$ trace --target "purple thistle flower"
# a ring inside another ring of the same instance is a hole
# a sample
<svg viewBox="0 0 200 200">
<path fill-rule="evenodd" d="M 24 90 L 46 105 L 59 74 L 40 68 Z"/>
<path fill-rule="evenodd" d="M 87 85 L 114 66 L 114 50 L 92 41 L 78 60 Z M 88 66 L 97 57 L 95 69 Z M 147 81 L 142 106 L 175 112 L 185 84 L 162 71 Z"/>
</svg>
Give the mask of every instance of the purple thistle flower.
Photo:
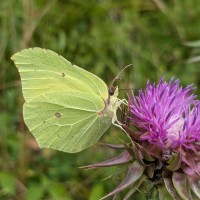
<svg viewBox="0 0 200 200">
<path fill-rule="evenodd" d="M 148 82 L 145 90 L 139 90 L 138 95 L 129 98 L 129 106 L 122 108 L 122 112 L 121 125 L 129 136 L 131 143 L 117 146 L 108 144 L 105 146 L 119 150 L 119 146 L 123 151 L 120 155 L 102 162 L 84 167 L 85 168 L 91 168 L 106 167 L 118 165 L 128 165 L 127 173 L 122 182 L 111 192 L 101 199 L 114 195 L 129 187 L 134 187 L 126 195 L 124 199 L 127 199 L 134 194 L 137 187 L 140 191 L 140 184 L 152 184 L 160 188 L 159 192 L 162 197 L 167 190 L 174 199 L 192 199 L 195 195 L 200 199 L 200 124 L 200 101 L 195 100 L 196 96 L 192 93 L 194 89 L 193 84 L 183 89 L 178 80 L 174 81 L 173 77 L 168 84 L 163 77 L 157 85 Z M 159 186 L 164 186 L 162 190 Z M 195 193 L 191 195 L 191 190 Z M 137 130 L 133 129 L 133 125 Z M 188 187 L 188 182 L 190 183 Z"/>
<path fill-rule="evenodd" d="M 192 181 L 200 179 L 200 101 L 195 99 L 196 96 L 192 93 L 194 89 L 192 84 L 185 88 L 181 87 L 178 80 L 174 81 L 173 77 L 168 84 L 163 77 L 156 86 L 148 81 L 145 91 L 140 90 L 137 96 L 130 98 L 129 104 L 130 114 L 129 118 L 132 125 L 140 131 L 130 133 L 130 136 L 142 146 L 155 158 L 169 164 L 172 155 L 176 156 L 175 167 L 172 171 L 177 170 L 181 168 L 184 173 L 188 175 L 189 179 Z"/>
<path fill-rule="evenodd" d="M 139 90 L 138 96 L 133 97 L 130 101 L 130 111 L 131 115 L 130 118 L 131 122 L 139 131 L 140 136 L 139 139 L 157 145 L 163 149 L 167 149 L 174 150 L 180 147 L 184 147 L 188 149 L 193 149 L 193 144 L 200 141 L 200 101 L 196 101 L 195 98 L 196 96 L 191 92 L 194 90 L 193 85 L 189 85 L 188 87 L 184 88 L 181 87 L 178 80 L 174 81 L 171 79 L 169 83 L 165 82 L 163 77 L 156 86 L 155 82 L 154 85 L 148 81 L 145 91 Z"/>
</svg>

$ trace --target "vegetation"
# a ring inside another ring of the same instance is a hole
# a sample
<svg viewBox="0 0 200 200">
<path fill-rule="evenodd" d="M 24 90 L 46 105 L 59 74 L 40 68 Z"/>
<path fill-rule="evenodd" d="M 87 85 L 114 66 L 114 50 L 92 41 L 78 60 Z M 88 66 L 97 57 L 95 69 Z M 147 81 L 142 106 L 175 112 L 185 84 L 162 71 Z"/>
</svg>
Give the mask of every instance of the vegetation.
<svg viewBox="0 0 200 200">
<path fill-rule="evenodd" d="M 47 149 L 40 150 L 33 137 L 29 132 L 23 122 L 22 111 L 23 100 L 18 73 L 10 59 L 11 55 L 24 48 L 37 46 L 53 50 L 62 55 L 72 62 L 96 74 L 108 83 L 112 80 L 121 69 L 130 63 L 135 64 L 133 68 L 123 74 L 122 81 L 117 82 L 120 89 L 133 87 L 135 92 L 140 88 L 145 86 L 147 80 L 157 81 L 164 75 L 168 81 L 172 76 L 181 80 L 182 85 L 193 83 L 198 88 L 196 94 L 200 94 L 200 70 L 199 66 L 200 56 L 200 28 L 199 24 L 200 10 L 199 0 L 182 1 L 172 0 L 167 1 L 161 0 L 129 0 L 123 1 L 115 0 L 37 0 L 33 1 L 27 0 L 0 0 L 0 7 L 0 88 L 0 199 L 38 200 L 42 199 L 57 200 L 96 200 L 103 196 L 114 188 L 119 182 L 125 168 L 116 168 L 102 170 L 86 171 L 77 167 L 98 162 L 113 155 L 113 151 L 100 145 L 95 146 L 78 154 L 68 154 Z M 124 134 L 119 130 L 111 127 L 102 140 L 117 144 Z M 109 176 L 112 176 L 109 180 L 101 181 Z M 127 96 L 125 91 L 122 96 Z"/>
</svg>

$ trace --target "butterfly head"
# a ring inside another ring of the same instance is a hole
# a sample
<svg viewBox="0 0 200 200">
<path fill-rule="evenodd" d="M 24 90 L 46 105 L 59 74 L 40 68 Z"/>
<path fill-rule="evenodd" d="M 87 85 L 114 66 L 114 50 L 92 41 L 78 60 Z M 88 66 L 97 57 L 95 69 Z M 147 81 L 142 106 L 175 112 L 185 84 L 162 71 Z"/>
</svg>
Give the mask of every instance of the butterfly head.
<svg viewBox="0 0 200 200">
<path fill-rule="evenodd" d="M 121 78 L 117 77 L 114 79 L 113 80 L 110 84 L 108 88 L 108 93 L 109 97 L 113 97 L 111 96 L 117 97 L 118 95 L 118 87 L 113 85 L 113 83 L 117 80 Z"/>
</svg>

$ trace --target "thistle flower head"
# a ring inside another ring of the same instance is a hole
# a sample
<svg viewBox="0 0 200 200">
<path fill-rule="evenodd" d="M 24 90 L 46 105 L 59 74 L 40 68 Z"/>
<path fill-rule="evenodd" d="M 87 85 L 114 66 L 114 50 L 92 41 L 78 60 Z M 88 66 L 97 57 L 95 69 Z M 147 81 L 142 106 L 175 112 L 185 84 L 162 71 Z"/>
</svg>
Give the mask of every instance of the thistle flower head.
<svg viewBox="0 0 200 200">
<path fill-rule="evenodd" d="M 107 146 L 116 149 L 122 148 L 123 152 L 119 155 L 106 161 L 88 166 L 86 168 L 108 167 L 116 165 L 127 164 L 129 165 L 127 173 L 123 181 L 110 193 L 103 198 L 103 199 L 116 194 L 129 187 L 133 186 L 133 189 L 128 192 L 124 199 L 127 199 L 135 194 L 136 188 L 140 189 L 141 183 L 154 186 L 157 185 L 159 196 L 163 196 L 164 193 L 169 194 L 175 199 L 192 199 L 196 195 L 200 200 L 200 111 L 200 101 L 195 99 L 196 96 L 193 93 L 194 88 L 192 84 L 184 88 L 181 87 L 178 80 L 167 82 L 162 78 L 158 84 L 147 82 L 146 90 L 139 90 L 138 95 L 129 98 L 129 107 L 122 114 L 121 124 L 127 135 L 129 135 L 130 143 L 118 146 L 107 144 Z"/>
<path fill-rule="evenodd" d="M 140 130 L 140 140 L 145 140 L 152 144 L 155 144 L 159 146 L 164 149 L 170 149 L 174 150 L 181 146 L 190 149 L 192 143 L 200 141 L 200 101 L 195 101 L 195 96 L 192 92 L 194 88 L 190 84 L 188 87 L 184 88 L 181 87 L 178 80 L 174 81 L 172 80 L 168 83 L 161 79 L 157 85 L 152 83 L 148 82 L 145 91 L 139 90 L 138 96 L 133 97 L 130 103 L 130 111 L 131 115 L 130 117 L 132 124 Z"/>
</svg>

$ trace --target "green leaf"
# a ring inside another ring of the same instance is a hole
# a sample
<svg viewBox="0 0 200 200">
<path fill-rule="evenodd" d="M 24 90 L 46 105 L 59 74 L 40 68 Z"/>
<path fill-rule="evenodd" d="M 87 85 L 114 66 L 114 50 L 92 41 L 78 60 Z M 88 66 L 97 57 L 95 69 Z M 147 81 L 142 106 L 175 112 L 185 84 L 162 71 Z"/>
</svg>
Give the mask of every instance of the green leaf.
<svg viewBox="0 0 200 200">
<path fill-rule="evenodd" d="M 103 184 L 98 184 L 94 186 L 91 191 L 89 196 L 88 200 L 96 200 L 101 198 L 104 194 L 104 189 Z"/>
<path fill-rule="evenodd" d="M 50 195 L 51 199 L 56 200 L 71 200 L 71 199 L 68 194 L 66 188 L 64 187 L 65 186 L 59 183 L 51 183 L 48 188 L 45 189 L 49 191 L 48 192 Z"/>
<path fill-rule="evenodd" d="M 184 45 L 191 47 L 200 47 L 200 40 L 195 40 L 197 41 L 189 41 L 184 43 Z"/>
<path fill-rule="evenodd" d="M 16 179 L 14 175 L 8 172 L 0 172 L 0 184 L 4 191 L 4 193 L 11 195 L 14 195 L 16 192 Z"/>
<path fill-rule="evenodd" d="M 197 62 L 200 62 L 200 56 L 194 56 L 192 57 L 188 59 L 187 60 L 188 65 L 189 64 Z"/>
<path fill-rule="evenodd" d="M 33 185 L 35 186 L 30 186 L 27 191 L 26 196 L 26 198 L 24 199 L 29 200 L 39 200 L 43 199 L 43 194 L 44 196 L 45 191 L 43 187 L 40 186 L 42 185 Z"/>
</svg>

